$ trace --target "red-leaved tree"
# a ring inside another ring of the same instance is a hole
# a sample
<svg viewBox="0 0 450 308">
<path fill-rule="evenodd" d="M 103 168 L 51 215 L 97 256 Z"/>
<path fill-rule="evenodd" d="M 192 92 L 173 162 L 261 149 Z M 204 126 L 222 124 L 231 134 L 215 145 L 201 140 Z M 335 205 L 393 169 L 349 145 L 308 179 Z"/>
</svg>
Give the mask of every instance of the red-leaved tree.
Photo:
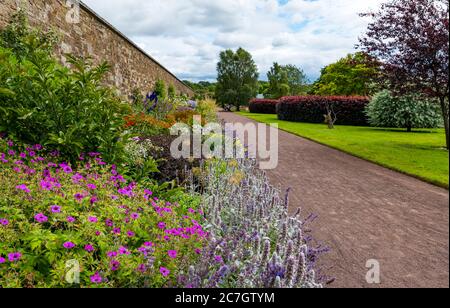
<svg viewBox="0 0 450 308">
<path fill-rule="evenodd" d="M 449 74 L 449 0 L 392 0 L 382 5 L 381 10 L 375 13 L 366 13 L 361 16 L 373 18 L 366 33 L 360 40 L 360 48 L 381 62 L 382 74 L 394 94 L 419 93 L 440 103 L 444 118 L 446 135 L 447 149 L 449 148 L 449 86 L 448 82 Z"/>
</svg>

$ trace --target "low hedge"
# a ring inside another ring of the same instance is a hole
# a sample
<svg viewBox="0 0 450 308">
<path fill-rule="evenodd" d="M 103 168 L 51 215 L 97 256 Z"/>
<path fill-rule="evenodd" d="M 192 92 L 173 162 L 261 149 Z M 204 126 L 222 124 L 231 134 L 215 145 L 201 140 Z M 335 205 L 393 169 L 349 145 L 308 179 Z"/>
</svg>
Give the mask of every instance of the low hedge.
<svg viewBox="0 0 450 308">
<path fill-rule="evenodd" d="M 280 120 L 311 123 L 324 123 L 324 116 L 327 112 L 327 104 L 333 105 L 334 110 L 337 114 L 337 125 L 365 126 L 369 125 L 367 117 L 365 113 L 365 109 L 369 102 L 369 97 L 354 96 L 350 97 L 336 96 L 300 96 L 296 97 L 283 97 L 277 105 L 277 113 Z"/>
<path fill-rule="evenodd" d="M 249 105 L 249 109 L 251 113 L 270 114 L 276 114 L 277 112 L 276 107 L 279 102 L 279 100 L 269 99 L 254 99 L 250 101 Z"/>
</svg>

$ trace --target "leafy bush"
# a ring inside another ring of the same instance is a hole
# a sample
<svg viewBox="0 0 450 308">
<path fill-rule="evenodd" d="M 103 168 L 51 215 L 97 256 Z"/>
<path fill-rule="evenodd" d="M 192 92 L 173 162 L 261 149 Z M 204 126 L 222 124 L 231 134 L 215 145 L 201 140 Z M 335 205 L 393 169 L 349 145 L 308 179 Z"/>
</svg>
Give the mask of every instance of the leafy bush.
<svg viewBox="0 0 450 308">
<path fill-rule="evenodd" d="M 40 145 L 23 149 L 12 144 L 6 145 L 4 139 L 0 142 L 0 287 L 72 287 L 66 281 L 66 262 L 74 260 L 80 264 L 80 287 L 180 287 L 178 280 L 180 275 L 187 272 L 189 266 L 198 260 L 198 254 L 204 243 L 206 235 L 199 223 L 202 218 L 197 209 L 200 201 L 195 197 L 178 193 L 175 201 L 158 199 L 152 187 L 144 187 L 135 183 L 127 183 L 114 166 L 105 164 L 97 153 L 90 153 L 80 158 L 78 173 L 74 172 L 69 164 L 55 164 L 52 158 L 43 158 Z"/>
<path fill-rule="evenodd" d="M 184 280 L 186 287 L 265 288 L 301 288 L 322 287 L 321 282 L 327 277 L 321 277 L 316 265 L 320 255 L 328 251 L 327 247 L 319 247 L 315 249 L 311 247 L 312 240 L 305 228 L 312 216 L 302 221 L 299 211 L 293 218 L 288 215 L 288 198 L 282 198 L 277 190 L 269 184 L 266 176 L 255 168 L 254 163 L 248 160 L 227 162 L 218 160 L 208 162 L 202 168 L 193 170 L 192 192 L 198 188 L 194 183 L 199 184 L 203 195 L 202 207 L 209 225 L 209 238 L 207 247 L 203 250 L 199 263 L 193 264 Z"/>
<path fill-rule="evenodd" d="M 14 138 L 30 144 L 42 144 L 53 150 L 58 150 L 64 158 L 74 163 L 83 151 L 101 151 L 107 161 L 119 161 L 123 155 L 123 146 L 121 140 L 124 114 L 129 110 L 128 104 L 118 99 L 110 89 L 102 86 L 102 80 L 109 68 L 105 63 L 94 67 L 90 61 L 78 59 L 68 56 L 73 69 L 62 67 L 51 55 L 46 44 L 43 48 L 42 43 L 38 36 L 40 32 L 33 32 L 22 37 L 20 24 L 10 28 L 8 38 L 12 37 L 14 28 L 18 33 L 11 39 L 14 43 L 2 41 L 0 45 L 12 46 L 12 49 L 0 48 L 0 101 L 0 130 Z"/>
<path fill-rule="evenodd" d="M 24 10 L 20 10 L 14 15 L 12 17 L 9 24 L 4 29 L 0 30 L 0 47 L 12 50 L 19 60 L 26 59 L 37 50 L 40 50 L 50 55 L 58 41 L 56 33 L 49 31 L 45 32 L 41 30 L 35 29 L 29 26 L 26 14 Z"/>
<path fill-rule="evenodd" d="M 144 180 L 152 173 L 159 172 L 158 167 L 158 163 L 153 157 L 154 153 L 162 151 L 162 148 L 153 145 L 149 139 L 143 139 L 139 137 L 134 137 L 136 138 L 131 138 L 129 142 L 125 145 L 126 161 L 126 173 L 129 177 L 131 179 L 135 181 L 140 182 Z"/>
<path fill-rule="evenodd" d="M 297 97 L 283 97 L 277 107 L 278 118 L 281 120 L 312 123 L 324 123 L 324 117 L 327 113 L 327 106 L 332 107 L 337 115 L 337 125 L 365 126 L 369 124 L 365 113 L 365 108 L 369 102 L 368 97 L 353 96 L 349 97 L 333 96 L 301 96 Z"/>
<path fill-rule="evenodd" d="M 414 128 L 435 128 L 442 125 L 442 115 L 440 109 L 439 104 L 427 101 L 413 95 L 400 97 L 394 97 L 389 91 L 385 90 L 376 94 L 366 108 L 366 113 L 372 126 L 380 127 L 405 128 L 410 131 Z"/>
<path fill-rule="evenodd" d="M 199 101 L 197 105 L 196 104 L 195 109 L 202 117 L 207 123 L 216 122 L 218 121 L 217 116 L 217 106 L 215 101 L 211 99 L 204 99 Z"/>
<path fill-rule="evenodd" d="M 158 98 L 162 101 L 164 101 L 167 97 L 167 88 L 165 83 L 164 80 L 158 79 L 156 82 L 154 91 L 155 91 L 158 96 Z"/>
<path fill-rule="evenodd" d="M 254 99 L 250 101 L 249 106 L 249 110 L 251 113 L 270 114 L 275 114 L 277 113 L 276 108 L 277 104 L 281 101 L 278 100 L 266 99 Z"/>
<path fill-rule="evenodd" d="M 168 88 L 168 95 L 169 99 L 174 99 L 176 96 L 176 90 L 173 84 L 170 84 Z"/>
</svg>

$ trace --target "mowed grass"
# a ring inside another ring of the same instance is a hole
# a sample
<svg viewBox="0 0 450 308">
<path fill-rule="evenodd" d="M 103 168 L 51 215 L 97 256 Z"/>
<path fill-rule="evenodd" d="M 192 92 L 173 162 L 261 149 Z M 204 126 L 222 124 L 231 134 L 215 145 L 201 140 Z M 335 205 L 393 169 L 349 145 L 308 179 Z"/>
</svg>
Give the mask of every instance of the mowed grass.
<svg viewBox="0 0 450 308">
<path fill-rule="evenodd" d="M 391 169 L 417 177 L 431 183 L 447 188 L 449 187 L 449 153 L 445 148 L 445 129 L 419 129 L 407 134 L 406 130 L 347 126 L 338 126 L 333 130 L 328 129 L 325 124 L 317 124 L 290 122 L 277 120 L 277 115 L 254 114 L 247 112 L 239 112 L 240 115 L 265 123 L 277 123 L 280 129 L 334 148 L 364 159 L 368 160 Z"/>
</svg>

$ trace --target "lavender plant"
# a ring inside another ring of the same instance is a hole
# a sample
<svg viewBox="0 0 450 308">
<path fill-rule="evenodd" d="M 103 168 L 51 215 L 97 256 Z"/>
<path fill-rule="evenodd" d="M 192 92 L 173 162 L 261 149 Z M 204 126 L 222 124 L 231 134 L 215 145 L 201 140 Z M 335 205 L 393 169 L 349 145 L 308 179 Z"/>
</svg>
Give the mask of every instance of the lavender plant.
<svg viewBox="0 0 450 308">
<path fill-rule="evenodd" d="M 230 161 L 214 160 L 205 163 L 200 170 L 194 170 L 191 176 L 191 191 L 202 189 L 203 200 L 202 209 L 209 223 L 205 228 L 209 234 L 209 243 L 201 253 L 200 262 L 192 266 L 186 276 L 181 278 L 187 287 L 195 287 L 262 288 L 320 288 L 324 285 L 316 277 L 316 263 L 320 255 L 327 252 L 327 248 L 311 249 L 311 239 L 304 234 L 306 220 L 302 221 L 299 210 L 292 218 L 288 213 L 288 195 L 282 199 L 279 191 L 270 185 L 265 174 L 257 170 L 253 161 L 249 160 Z"/>
</svg>

